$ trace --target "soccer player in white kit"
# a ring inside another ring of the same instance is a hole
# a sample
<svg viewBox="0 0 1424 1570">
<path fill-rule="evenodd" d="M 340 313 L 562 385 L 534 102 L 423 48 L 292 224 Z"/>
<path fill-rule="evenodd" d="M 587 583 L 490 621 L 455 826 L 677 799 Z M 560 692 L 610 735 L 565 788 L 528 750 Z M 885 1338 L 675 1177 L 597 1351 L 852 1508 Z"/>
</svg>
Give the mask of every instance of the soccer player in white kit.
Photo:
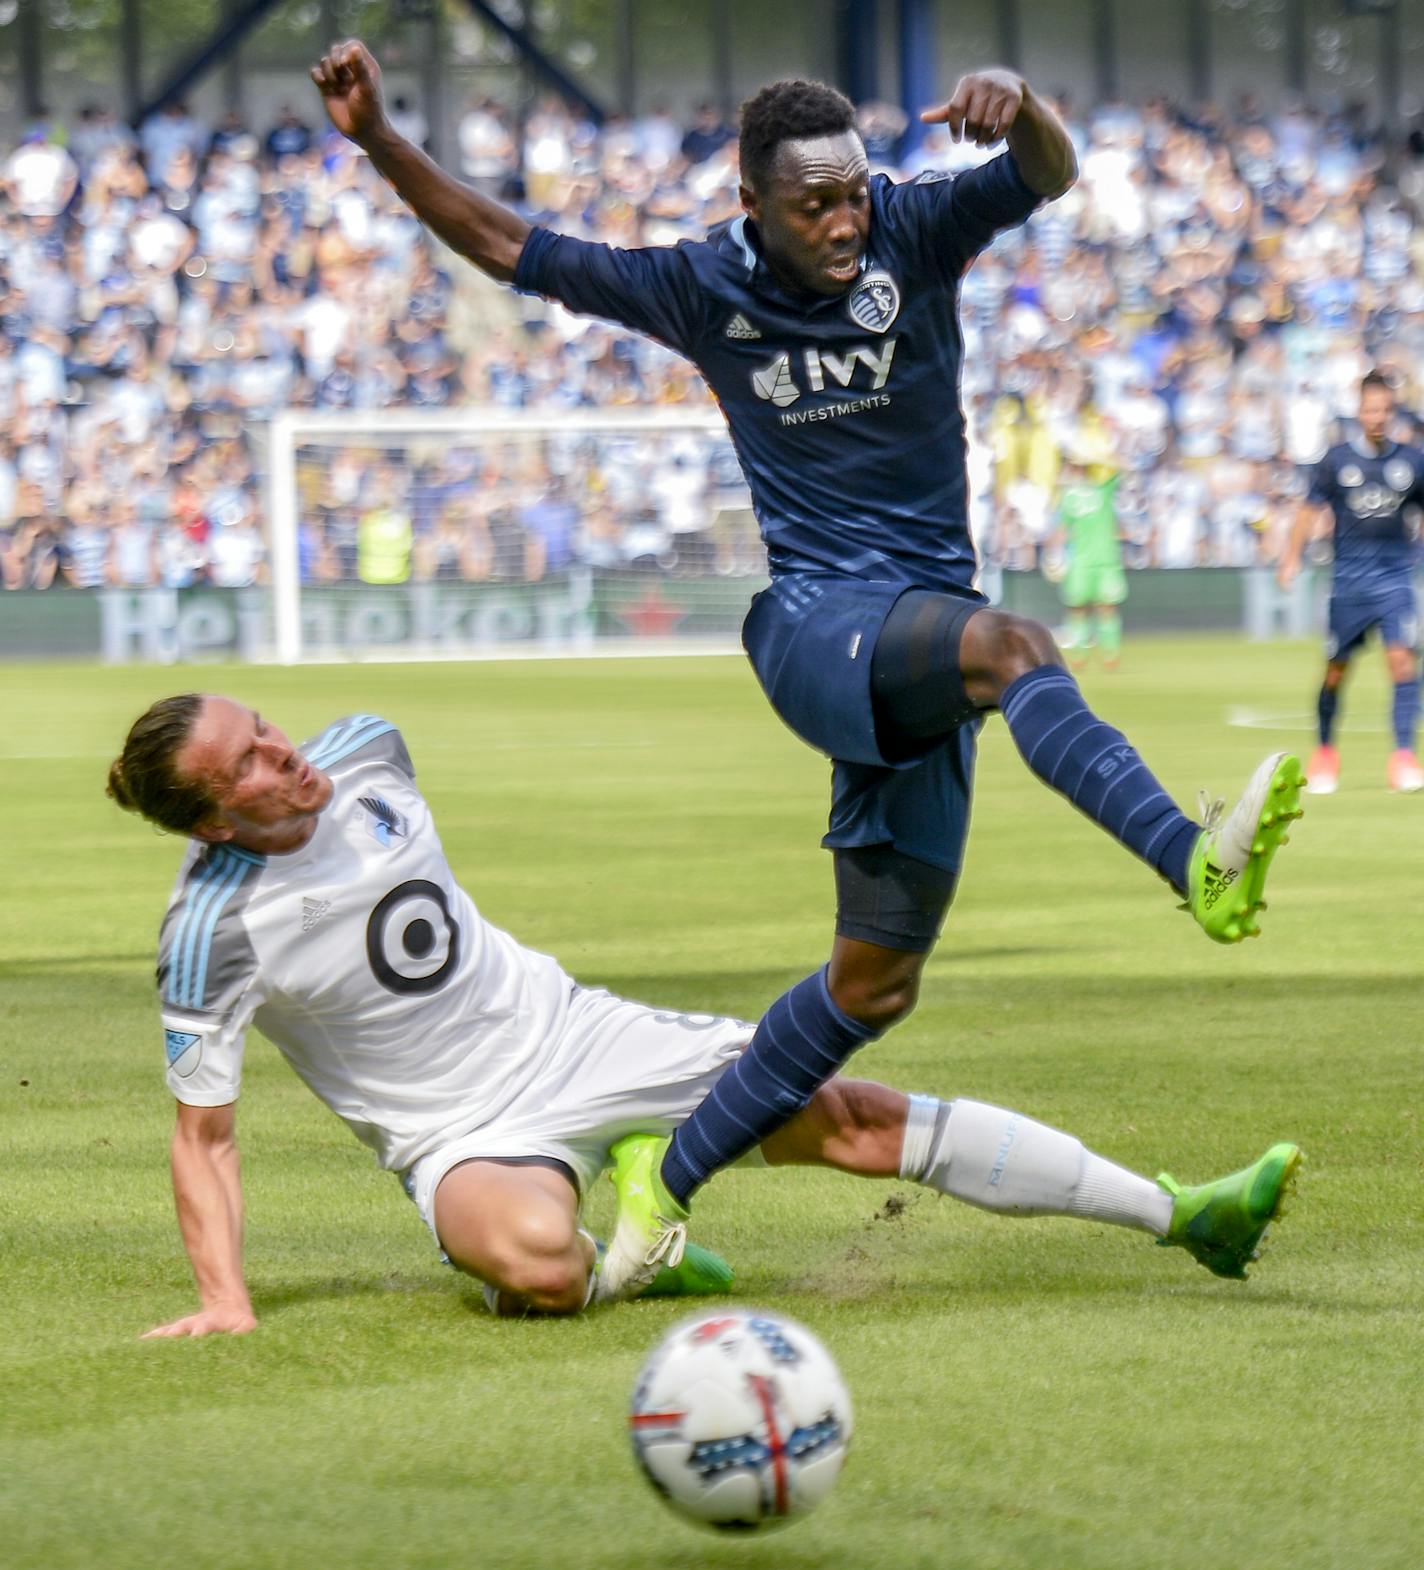
<svg viewBox="0 0 1424 1570">
<path fill-rule="evenodd" d="M 491 1307 L 574 1313 L 597 1294 L 596 1244 L 578 1224 L 581 1199 L 625 1135 L 669 1132 L 687 1117 L 749 1040 L 753 1027 L 735 1019 L 663 1012 L 576 984 L 551 957 L 529 950 L 485 920 L 453 875 L 398 730 L 372 714 L 340 719 L 299 751 L 264 717 L 229 698 L 191 694 L 156 702 L 134 725 L 108 779 L 112 798 L 191 841 L 162 926 L 158 971 L 169 1086 L 178 1104 L 171 1165 L 179 1220 L 202 1305 L 149 1335 L 250 1331 L 256 1323 L 241 1264 L 242 1203 L 234 1127 L 246 1029 L 257 1024 L 308 1086 L 399 1179 L 451 1263 L 484 1281 Z M 962 1099 L 948 1103 L 838 1076 L 758 1151 L 765 1163 L 821 1163 L 864 1176 L 902 1176 L 987 1208 L 1014 1214 L 1065 1214 L 1136 1227 L 1183 1246 L 1217 1274 L 1242 1277 L 1300 1159 L 1294 1145 L 1278 1145 L 1242 1173 L 1193 1188 L 1142 1178 L 1089 1152 L 1075 1139 L 1013 1112 Z M 665 1266 L 680 1269 L 686 1235 L 674 1235 Z M 721 1286 L 714 1268 L 681 1290 Z"/>
</svg>

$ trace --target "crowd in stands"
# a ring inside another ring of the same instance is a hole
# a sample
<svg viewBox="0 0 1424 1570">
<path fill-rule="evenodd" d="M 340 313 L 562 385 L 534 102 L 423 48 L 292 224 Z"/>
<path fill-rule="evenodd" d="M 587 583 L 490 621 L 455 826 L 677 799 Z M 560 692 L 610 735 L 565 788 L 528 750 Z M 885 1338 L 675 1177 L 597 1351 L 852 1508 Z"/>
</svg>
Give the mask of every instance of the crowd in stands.
<svg viewBox="0 0 1424 1570">
<path fill-rule="evenodd" d="M 712 405 L 688 364 L 650 341 L 488 285 L 437 249 L 353 146 L 319 124 L 315 106 L 256 131 L 232 115 L 213 128 L 174 103 L 132 133 L 108 111 L 88 108 L 69 126 L 44 117 L 0 161 L 0 579 L 6 587 L 251 584 L 264 576 L 264 422 L 288 404 L 331 410 L 475 404 L 534 412 L 660 405 L 702 416 Z M 1358 116 L 1239 106 L 1230 117 L 1155 104 L 1066 109 L 1081 156 L 1079 185 L 981 257 L 962 284 L 973 525 L 983 557 L 1007 568 L 1033 568 L 1051 531 L 1062 465 L 1113 465 L 1128 559 L 1137 566 L 1251 565 L 1274 558 L 1308 465 L 1353 408 L 1362 372 L 1377 365 L 1397 380 L 1405 410 L 1424 403 L 1424 137 L 1396 145 L 1371 134 Z M 726 438 L 690 432 L 659 440 L 550 438 L 412 446 L 368 437 L 306 453 L 298 473 L 302 571 L 309 580 L 536 577 L 579 561 L 678 572 L 755 572 L 762 562 Z M 460 121 L 454 158 L 468 183 L 561 230 L 632 246 L 696 236 L 737 210 L 736 136 L 712 108 L 683 125 L 664 110 L 597 129 L 548 99 L 517 125 L 497 102 L 473 103 Z M 895 164 L 903 116 L 871 105 L 863 127 L 874 165 L 909 177 L 981 158 L 936 131 Z M 405 134 L 427 136 L 418 108 L 394 101 Z"/>
</svg>

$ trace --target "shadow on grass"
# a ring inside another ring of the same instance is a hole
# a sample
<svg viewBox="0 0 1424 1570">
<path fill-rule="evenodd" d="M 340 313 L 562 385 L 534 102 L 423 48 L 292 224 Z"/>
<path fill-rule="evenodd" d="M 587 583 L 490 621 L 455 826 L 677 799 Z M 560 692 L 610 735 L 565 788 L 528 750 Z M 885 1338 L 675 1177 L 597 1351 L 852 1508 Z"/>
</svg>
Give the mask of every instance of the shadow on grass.
<svg viewBox="0 0 1424 1570">
<path fill-rule="evenodd" d="M 1399 1317 L 1400 1303 L 1361 1300 L 1257 1279 L 1259 1267 L 1246 1282 L 1222 1280 L 1197 1267 L 1197 1274 L 1180 1275 L 1168 1261 L 1161 1277 L 1149 1279 L 1131 1269 L 1116 1275 L 1105 1269 L 1058 1274 L 1044 1272 L 966 1276 L 947 1271 L 941 1276 L 909 1278 L 889 1260 L 880 1269 L 813 1271 L 782 1279 L 753 1269 L 739 1283 L 739 1289 L 793 1313 L 797 1300 L 831 1306 L 892 1299 L 901 1306 L 959 1308 L 975 1313 L 1027 1310 L 1052 1304 L 1056 1315 L 1067 1305 L 1092 1314 L 1105 1305 L 1130 1302 L 1149 1312 L 1154 1308 L 1228 1306 L 1232 1312 L 1255 1315 L 1289 1312 L 1330 1315 L 1337 1322 Z"/>
<path fill-rule="evenodd" d="M 280 1309 L 317 1301 L 365 1297 L 380 1297 L 395 1294 L 414 1296 L 449 1295 L 453 1283 L 439 1276 L 397 1274 L 375 1277 L 341 1277 L 285 1282 L 254 1289 L 252 1294 L 254 1307 L 260 1317 Z"/>
<path fill-rule="evenodd" d="M 22 978 L 29 973 L 46 973 L 81 972 L 95 965 L 126 964 L 140 964 L 151 968 L 156 961 L 157 949 L 155 945 L 137 952 L 75 954 L 70 952 L 60 956 L 47 956 L 18 961 L 0 961 L 0 977 Z"/>
<path fill-rule="evenodd" d="M 784 1534 L 776 1533 L 774 1552 L 766 1548 L 772 1538 L 755 1532 L 736 1534 L 721 1532 L 713 1536 L 709 1531 L 708 1540 L 717 1545 L 705 1553 L 694 1550 L 690 1553 L 680 1541 L 677 1546 L 676 1562 L 680 1570 L 726 1570 L 729 1564 L 775 1564 L 778 1570 L 826 1570 L 836 1561 L 828 1559 L 825 1549 L 800 1550 L 787 1546 Z M 843 1563 L 870 1563 L 875 1562 L 860 1554 L 848 1554 Z M 750 1551 L 744 1555 L 737 1548 L 745 1543 Z M 760 1553 L 750 1547 L 756 1545 Z"/>
<path fill-rule="evenodd" d="M 949 1269 L 932 1277 L 898 1268 L 892 1259 L 874 1259 L 854 1245 L 819 1268 L 784 1276 L 753 1267 L 739 1279 L 736 1301 L 746 1297 L 791 1314 L 808 1312 L 812 1303 L 825 1310 L 893 1299 L 908 1314 L 957 1307 L 970 1314 L 1027 1310 L 1052 1305 L 1055 1315 L 1072 1306 L 1090 1315 L 1107 1304 L 1131 1303 L 1148 1312 L 1229 1304 L 1232 1312 L 1253 1316 L 1292 1313 L 1332 1316 L 1336 1322 L 1362 1322 L 1399 1315 L 1399 1306 L 1259 1279 L 1242 1282 L 1220 1281 L 1204 1271 L 1183 1273 L 1166 1260 L 1161 1277 L 1147 1277 L 1131 1267 L 1117 1274 L 1109 1268 L 1038 1268 L 967 1274 Z M 365 1278 L 337 1277 L 281 1284 L 253 1293 L 259 1320 L 308 1303 L 402 1296 L 448 1300 L 452 1309 L 507 1331 L 520 1325 L 584 1329 L 586 1316 L 531 1316 L 495 1321 L 472 1278 L 451 1274 L 451 1278 L 404 1275 Z M 645 1306 L 661 1321 L 666 1302 L 652 1301 L 599 1310 L 587 1318 L 642 1336 Z M 681 1313 L 696 1312 L 697 1302 L 679 1300 L 670 1306 Z"/>
<path fill-rule="evenodd" d="M 808 948 L 804 968 L 746 971 L 727 970 L 679 971 L 672 973 L 582 973 L 580 966 L 573 967 L 582 986 L 605 989 L 636 1001 L 643 1001 L 651 989 L 674 990 L 701 996 L 711 993 L 765 998 L 770 1002 L 801 980 L 810 969 L 824 963 L 829 951 L 829 944 L 823 954 Z M 1038 958 L 1071 952 L 1066 948 L 1047 946 L 987 947 L 976 949 L 941 947 L 930 963 L 943 971 L 961 961 Z M 688 1008 L 701 1011 L 694 1002 Z"/>
<path fill-rule="evenodd" d="M 1074 1006 L 1100 998 L 1115 1003 L 1130 997 L 1151 999 L 1159 1008 L 1178 998 L 1191 998 L 1198 1007 L 1205 996 L 1229 995 L 1257 999 L 1325 999 L 1337 1003 L 1355 989 L 1420 998 L 1421 981 L 1417 972 L 1324 973 L 1277 970 L 1268 975 L 1221 975 L 1212 977 L 1207 993 L 1200 972 L 1176 970 L 1161 974 L 1087 975 L 1074 964 L 1071 1000 Z M 774 998 L 803 978 L 805 970 L 689 970 L 671 972 L 577 974 L 581 984 L 638 1000 L 653 989 L 703 996 L 710 994 Z M 954 989 L 962 980 L 972 980 L 981 997 L 1000 991 L 1000 978 L 962 977 L 955 975 L 960 962 L 1073 954 L 1071 946 L 1038 946 L 962 949 L 944 943 L 933 953 L 925 974 L 923 997 Z M 1035 992 L 1050 993 L 1058 1010 L 1064 1003 L 1064 977 L 1062 971 L 1016 974 L 1012 979 L 1014 998 Z M 808 968 L 816 957 L 808 952 Z"/>
</svg>

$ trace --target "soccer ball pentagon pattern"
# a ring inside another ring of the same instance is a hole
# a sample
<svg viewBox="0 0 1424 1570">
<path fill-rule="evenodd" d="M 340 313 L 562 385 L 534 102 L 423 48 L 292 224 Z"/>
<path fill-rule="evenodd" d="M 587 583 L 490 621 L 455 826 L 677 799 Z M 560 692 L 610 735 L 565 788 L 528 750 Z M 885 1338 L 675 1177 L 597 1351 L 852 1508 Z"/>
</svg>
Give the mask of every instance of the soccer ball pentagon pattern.
<svg viewBox="0 0 1424 1570">
<path fill-rule="evenodd" d="M 670 1506 L 691 1520 L 721 1530 L 767 1529 L 785 1525 L 809 1513 L 828 1495 L 841 1469 L 852 1432 L 851 1403 L 839 1371 L 823 1344 L 799 1323 L 753 1309 L 726 1309 L 685 1321 L 670 1331 L 646 1361 L 635 1386 L 628 1423 L 635 1455 L 650 1483 Z"/>
</svg>

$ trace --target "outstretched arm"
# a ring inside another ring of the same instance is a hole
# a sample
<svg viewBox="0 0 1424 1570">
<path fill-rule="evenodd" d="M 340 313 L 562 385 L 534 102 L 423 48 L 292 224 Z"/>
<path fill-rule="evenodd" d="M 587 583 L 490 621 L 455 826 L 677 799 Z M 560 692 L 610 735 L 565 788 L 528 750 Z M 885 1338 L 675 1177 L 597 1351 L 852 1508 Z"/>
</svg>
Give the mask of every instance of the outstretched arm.
<svg viewBox="0 0 1424 1570">
<path fill-rule="evenodd" d="M 984 147 L 1004 137 L 1026 184 L 1036 193 L 1050 199 L 1060 196 L 1075 183 L 1079 168 L 1069 135 L 1053 109 L 1036 95 L 1016 72 L 995 68 L 961 77 L 948 104 L 921 112 L 922 122 L 946 124 L 955 140 L 967 138 Z"/>
<path fill-rule="evenodd" d="M 180 1229 L 198 1288 L 201 1306 L 198 1312 L 148 1330 L 143 1338 L 197 1336 L 220 1332 L 241 1333 L 254 1329 L 257 1323 L 243 1279 L 241 1253 L 243 1211 L 233 1105 L 210 1108 L 179 1104 L 171 1151 L 172 1178 Z"/>
<path fill-rule="evenodd" d="M 363 148 L 378 171 L 424 223 L 448 245 L 498 281 L 511 282 L 530 227 L 519 215 L 459 183 L 395 130 L 387 116 L 382 95 L 379 65 L 361 42 L 350 41 L 333 47 L 309 73 L 321 92 L 326 112 L 336 129 Z"/>
</svg>

